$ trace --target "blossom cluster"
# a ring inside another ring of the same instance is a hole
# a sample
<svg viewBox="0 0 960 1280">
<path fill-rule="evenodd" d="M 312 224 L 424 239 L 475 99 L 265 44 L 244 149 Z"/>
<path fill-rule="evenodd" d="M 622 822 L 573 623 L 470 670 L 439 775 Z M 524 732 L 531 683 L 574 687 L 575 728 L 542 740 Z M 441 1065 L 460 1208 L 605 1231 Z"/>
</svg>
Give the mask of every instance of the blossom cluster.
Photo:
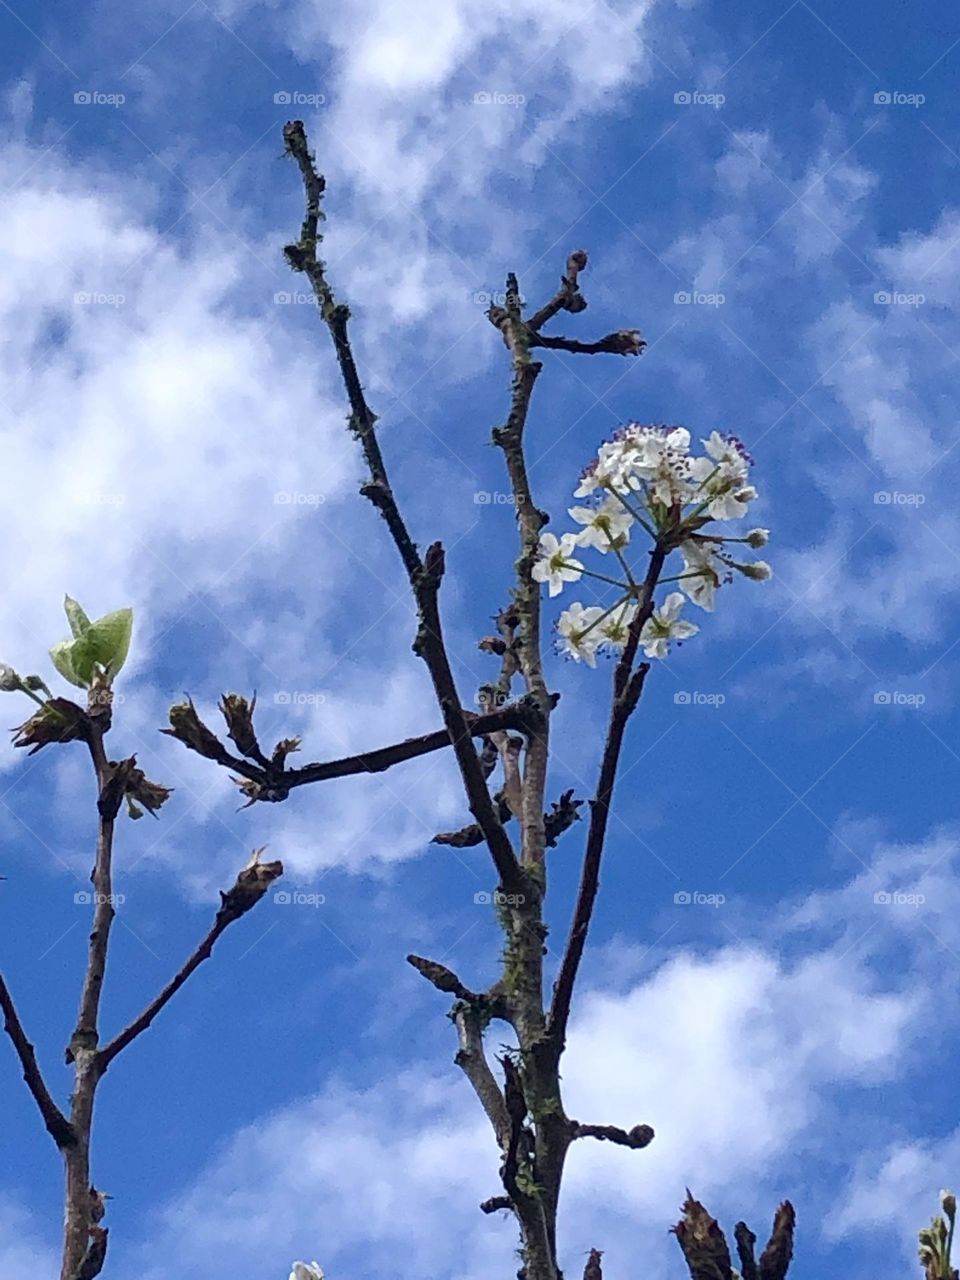
<svg viewBox="0 0 960 1280">
<path fill-rule="evenodd" d="M 756 527 L 740 537 L 706 530 L 713 523 L 743 519 L 758 492 L 748 480 L 752 460 L 738 438 L 715 431 L 703 442 L 704 454 L 692 454 L 690 433 L 683 427 L 629 423 L 603 444 L 573 494 L 587 503 L 568 509 L 579 530 L 562 534 L 543 533 L 540 540 L 540 555 L 531 572 L 534 580 L 547 584 L 551 598 L 586 576 L 619 589 L 610 606 L 573 604 L 561 614 L 557 627 L 562 651 L 593 667 L 601 651 L 622 652 L 642 612 L 639 643 L 648 658 L 666 658 L 671 641 L 681 641 L 697 633 L 698 627 L 680 616 L 687 599 L 704 610 L 713 611 L 717 591 L 737 573 L 761 582 L 772 576 L 770 566 L 762 560 L 738 561 L 729 549 L 729 543 L 758 549 L 767 543 L 770 531 Z M 627 553 L 637 528 L 649 535 L 663 560 L 676 550 L 683 559 L 683 571 L 668 577 L 633 572 Z M 579 556 L 591 549 L 615 562 L 619 577 L 587 568 Z M 679 589 L 669 593 L 658 608 L 653 603 L 653 589 L 660 582 L 676 582 Z"/>
</svg>

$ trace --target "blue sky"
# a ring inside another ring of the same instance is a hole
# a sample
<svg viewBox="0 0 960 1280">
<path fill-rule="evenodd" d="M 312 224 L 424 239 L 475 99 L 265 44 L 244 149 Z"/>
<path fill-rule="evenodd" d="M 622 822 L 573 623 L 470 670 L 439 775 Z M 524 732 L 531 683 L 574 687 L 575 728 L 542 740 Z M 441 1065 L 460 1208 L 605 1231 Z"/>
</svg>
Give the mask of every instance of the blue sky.
<svg viewBox="0 0 960 1280">
<path fill-rule="evenodd" d="M 561 328 L 582 338 L 635 324 L 650 344 L 639 361 L 547 355 L 530 428 L 531 473 L 539 501 L 562 530 L 579 471 L 617 424 L 634 419 L 737 432 L 755 455 L 756 521 L 771 528 L 772 583 L 731 586 L 695 638 L 653 671 L 626 750 L 599 910 L 565 1073 L 570 1113 L 588 1121 L 654 1125 L 658 1139 L 645 1151 L 575 1150 L 563 1224 L 566 1267 L 601 1246 L 611 1274 L 678 1275 L 683 1261 L 665 1233 L 688 1183 L 727 1225 L 744 1215 L 758 1233 L 784 1195 L 800 1212 L 798 1278 L 914 1267 L 914 1234 L 959 1175 L 960 1138 L 948 1063 L 958 1048 L 957 814 L 960 521 L 956 508 L 960 253 L 960 26 L 946 4 L 616 0 L 347 0 L 343 3 L 176 3 L 0 6 L 5 125 L 0 146 L 2 535 L 7 551 L 0 657 L 26 671 L 66 632 L 59 602 L 68 590 L 94 614 L 132 603 L 138 623 L 112 744 L 177 791 L 159 819 L 122 828 L 116 888 L 124 894 L 104 1005 L 107 1026 L 118 1027 L 179 967 L 251 848 L 265 843 L 315 906 L 262 902 L 150 1031 L 114 1065 L 100 1095 L 96 1180 L 113 1194 L 110 1274 L 285 1277 L 292 1257 L 319 1258 L 331 1280 L 402 1274 L 457 1280 L 512 1272 L 513 1228 L 476 1212 L 497 1186 L 495 1149 L 456 1070 L 444 1003 L 402 961 L 408 950 L 443 958 L 476 986 L 495 972 L 497 926 L 473 895 L 493 885 L 481 852 L 431 849 L 430 836 L 465 817 L 449 760 L 430 756 L 380 778 L 337 781 L 239 814 L 228 778 L 156 732 L 185 688 L 208 713 L 223 689 L 258 690 L 263 738 L 302 732 L 309 759 L 336 756 L 434 728 L 438 720 L 411 645 L 412 612 L 383 526 L 356 494 L 361 475 L 325 336 L 280 257 L 302 214 L 296 171 L 280 158 L 283 120 L 303 116 L 328 179 L 328 261 L 334 286 L 354 306 L 358 353 L 397 488 L 419 541 L 446 543 L 445 620 L 465 703 L 490 672 L 475 644 L 504 600 L 515 540 L 500 458 L 488 438 L 508 405 L 505 354 L 482 312 L 512 268 L 535 303 L 551 293 L 569 249 L 588 249 L 587 312 Z M 91 783 L 79 748 L 26 757 L 0 750 L 3 969 L 59 1098 L 69 1086 L 61 1055 L 77 1002 L 93 824 Z M 0 1270 L 12 1280 L 53 1272 L 60 1213 L 60 1170 L 8 1050 L 0 1055 L 5 1151 L 0 1189 Z M 560 693 L 552 791 L 591 789 L 610 678 L 555 657 L 549 677 Z M 583 830 L 573 829 L 551 856 L 554 951 L 569 914 Z M 724 896 L 721 907 L 674 904 L 681 890 Z"/>
</svg>

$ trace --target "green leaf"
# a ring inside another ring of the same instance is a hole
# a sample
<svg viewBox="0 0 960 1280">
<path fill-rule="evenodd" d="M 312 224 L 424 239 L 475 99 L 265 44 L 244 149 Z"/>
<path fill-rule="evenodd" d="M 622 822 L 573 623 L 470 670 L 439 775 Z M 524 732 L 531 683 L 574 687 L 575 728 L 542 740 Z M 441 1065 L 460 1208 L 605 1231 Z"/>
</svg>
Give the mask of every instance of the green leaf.
<svg viewBox="0 0 960 1280">
<path fill-rule="evenodd" d="M 130 608 L 114 611 L 91 623 L 77 606 L 80 615 L 87 624 L 73 640 L 61 642 L 50 651 L 54 665 L 64 678 L 81 688 L 89 688 L 98 667 L 105 669 L 111 679 L 120 671 L 128 655 L 132 632 L 133 614 Z M 75 621 L 71 616 L 71 627 Z"/>
<path fill-rule="evenodd" d="M 74 671 L 72 661 L 72 651 L 75 641 L 61 641 L 50 649 L 50 655 L 56 669 L 62 677 L 72 684 L 82 688 L 87 688 L 87 682 L 77 677 Z"/>
<path fill-rule="evenodd" d="M 78 638 L 86 632 L 91 626 L 90 620 L 78 602 L 66 594 L 64 600 L 64 609 L 74 638 Z"/>
<path fill-rule="evenodd" d="M 93 624 L 91 630 L 97 635 L 97 648 L 96 661 L 101 662 L 108 670 L 111 676 L 115 676 L 123 666 L 127 658 L 131 642 L 133 623 L 133 612 L 131 608 L 124 608 L 106 615 Z"/>
</svg>

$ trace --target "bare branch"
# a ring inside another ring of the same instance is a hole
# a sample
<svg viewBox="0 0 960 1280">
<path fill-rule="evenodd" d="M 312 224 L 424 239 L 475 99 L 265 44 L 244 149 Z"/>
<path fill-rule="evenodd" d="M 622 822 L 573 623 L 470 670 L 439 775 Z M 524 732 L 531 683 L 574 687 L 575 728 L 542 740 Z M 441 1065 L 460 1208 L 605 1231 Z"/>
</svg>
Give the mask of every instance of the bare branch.
<svg viewBox="0 0 960 1280">
<path fill-rule="evenodd" d="M 159 731 L 175 738 L 190 749 L 241 775 L 253 785 L 244 791 L 255 800 L 283 801 L 296 787 L 348 776 L 385 771 L 395 765 L 450 747 L 450 736 L 446 728 L 384 747 L 329 761 L 312 763 L 291 770 L 268 760 L 266 767 L 257 766 L 230 753 L 199 718 L 190 699 L 175 705 L 170 712 L 171 727 Z M 523 731 L 526 721 L 526 710 L 523 700 L 484 715 L 463 711 L 464 719 L 474 737 L 484 737 L 499 730 L 512 729 Z"/>
<path fill-rule="evenodd" d="M 483 831 L 501 881 L 508 887 L 516 886 L 519 868 L 513 849 L 494 808 L 463 711 L 442 637 L 437 599 L 444 568 L 443 547 L 434 542 L 421 560 L 396 503 L 375 431 L 376 417 L 365 400 L 348 334 L 349 308 L 337 303 L 326 279 L 324 265 L 317 256 L 320 201 L 325 185 L 316 168 L 301 120 L 284 125 L 286 151 L 298 162 L 306 193 L 306 211 L 299 242 L 284 249 L 291 268 L 308 274 L 322 315 L 331 335 L 351 409 L 350 426 L 361 445 L 371 478 L 361 490 L 383 515 L 403 561 L 418 608 L 420 621 L 414 649 L 426 663 L 462 776 L 470 810 Z"/>
<path fill-rule="evenodd" d="M 649 665 L 642 662 L 634 672 L 633 666 L 643 625 L 652 614 L 654 606 L 653 594 L 666 558 L 667 551 L 658 542 L 653 551 L 638 606 L 623 653 L 615 669 L 611 710 L 596 794 L 591 802 L 591 815 L 578 895 L 572 922 L 555 987 L 548 1025 L 556 1057 L 563 1051 L 574 986 L 591 921 L 596 898 L 610 809 L 626 726 L 641 696 Z"/>
<path fill-rule="evenodd" d="M 561 835 L 580 818 L 578 810 L 584 802 L 574 798 L 572 789 L 562 793 L 559 801 L 552 802 L 551 810 L 544 814 L 545 847 L 552 848 L 556 846 Z M 483 842 L 483 833 L 476 824 L 470 824 L 455 831 L 440 833 L 433 837 L 432 843 L 459 848 L 474 847 Z M 512 816 L 512 812 L 504 797 L 500 794 L 493 798 L 498 803 L 501 822 L 508 822 Z"/>
<path fill-rule="evenodd" d="M 281 862 L 259 863 L 257 851 L 251 864 L 240 872 L 234 886 L 226 893 L 221 892 L 221 906 L 208 933 L 178 972 L 151 1003 L 123 1030 L 97 1054 L 101 1075 L 121 1051 L 149 1027 L 159 1012 L 164 1008 L 202 962 L 209 958 L 216 942 L 229 925 L 251 910 L 283 871 Z"/>
<path fill-rule="evenodd" d="M 459 1040 L 459 1048 L 454 1061 L 468 1079 L 490 1122 L 501 1150 L 507 1152 L 511 1137 L 511 1123 L 503 1093 L 489 1065 L 483 1043 L 481 1017 L 477 1009 L 466 1001 L 455 1006 L 452 1016 L 457 1028 Z"/>
<path fill-rule="evenodd" d="M 734 1233 L 740 1265 L 740 1272 L 743 1280 L 758 1280 L 758 1276 L 754 1248 L 757 1237 L 749 1228 L 745 1222 L 741 1221 L 735 1224 Z"/>
<path fill-rule="evenodd" d="M 440 991 L 454 996 L 469 1003 L 475 1003 L 481 1000 L 481 996 L 467 988 L 452 970 L 437 962 L 411 954 L 406 957 L 408 963 Z"/>
<path fill-rule="evenodd" d="M 585 342 L 560 336 L 552 337 L 537 334 L 530 337 L 530 346 L 581 354 L 614 354 L 626 356 L 640 356 L 647 345 L 638 330 L 617 330 L 593 342 Z"/>
<path fill-rule="evenodd" d="M 6 983 L 0 975 L 0 1007 L 4 1015 L 4 1029 L 12 1042 L 21 1064 L 24 1079 L 37 1105 L 46 1127 L 60 1150 L 76 1143 L 76 1136 L 67 1118 L 54 1101 L 46 1085 L 37 1062 L 34 1046 L 27 1037 Z"/>
<path fill-rule="evenodd" d="M 384 517 L 412 584 L 422 568 L 419 556 L 395 500 L 375 432 L 376 417 L 366 401 L 348 335 L 349 307 L 337 303 L 325 275 L 325 264 L 318 259 L 320 204 L 326 181 L 318 172 L 308 146 L 305 130 L 301 120 L 286 123 L 283 132 L 287 152 L 296 160 L 303 179 L 306 195 L 306 211 L 299 242 L 285 247 L 286 260 L 294 270 L 305 272 L 312 283 L 322 317 L 330 332 L 351 409 L 350 427 L 360 443 L 370 474 L 370 480 L 361 490 Z"/>
<path fill-rule="evenodd" d="M 587 301 L 579 291 L 578 279 L 580 272 L 586 268 L 588 260 L 588 254 L 582 250 L 575 250 L 568 256 L 565 273 L 561 279 L 560 288 L 550 301 L 530 318 L 527 323 L 528 329 L 537 332 L 554 316 L 563 310 L 573 313 L 583 312 L 587 305 Z"/>
<path fill-rule="evenodd" d="M 642 1149 L 649 1145 L 655 1135 L 651 1126 L 644 1124 L 636 1125 L 629 1132 L 615 1126 L 582 1124 L 572 1120 L 571 1125 L 571 1135 L 574 1139 L 588 1137 L 604 1140 L 634 1149 Z"/>
</svg>

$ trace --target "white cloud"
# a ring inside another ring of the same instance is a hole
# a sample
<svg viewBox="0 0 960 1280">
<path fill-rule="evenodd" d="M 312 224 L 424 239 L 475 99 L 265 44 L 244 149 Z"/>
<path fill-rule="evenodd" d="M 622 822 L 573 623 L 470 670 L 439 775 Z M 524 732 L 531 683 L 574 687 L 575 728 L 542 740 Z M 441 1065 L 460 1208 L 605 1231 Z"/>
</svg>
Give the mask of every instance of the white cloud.
<svg viewBox="0 0 960 1280">
<path fill-rule="evenodd" d="M 810 1143 L 829 1106 L 828 1088 L 875 1083 L 894 1074 L 912 1030 L 916 1006 L 912 996 L 876 989 L 865 971 L 829 952 L 814 954 L 790 969 L 763 953 L 731 948 L 708 958 L 671 957 L 650 979 L 618 995 L 597 991 L 585 995 L 573 1025 L 564 1074 L 569 1111 L 579 1119 L 602 1123 L 654 1123 L 658 1136 L 648 1150 L 633 1152 L 583 1140 L 571 1154 L 564 1215 L 564 1251 L 572 1268 L 577 1254 L 596 1244 L 625 1259 L 639 1240 L 662 1263 L 671 1247 L 664 1234 L 687 1182 L 709 1199 L 715 1213 L 769 1215 L 782 1188 L 777 1172 L 798 1143 Z M 483 1219 L 475 1205 L 497 1190 L 495 1148 L 468 1090 L 422 1065 L 364 1092 L 333 1083 L 311 1101 L 291 1105 L 240 1134 L 193 1186 L 164 1211 L 161 1232 L 153 1238 L 148 1280 L 164 1280 L 187 1269 L 198 1278 L 217 1275 L 235 1260 L 265 1276 L 279 1272 L 286 1257 L 316 1255 L 332 1274 L 351 1275 L 361 1255 L 363 1273 L 379 1273 L 386 1259 L 403 1256 L 406 1269 L 439 1277 L 482 1277 L 507 1267 L 514 1234 L 509 1224 Z"/>
</svg>

